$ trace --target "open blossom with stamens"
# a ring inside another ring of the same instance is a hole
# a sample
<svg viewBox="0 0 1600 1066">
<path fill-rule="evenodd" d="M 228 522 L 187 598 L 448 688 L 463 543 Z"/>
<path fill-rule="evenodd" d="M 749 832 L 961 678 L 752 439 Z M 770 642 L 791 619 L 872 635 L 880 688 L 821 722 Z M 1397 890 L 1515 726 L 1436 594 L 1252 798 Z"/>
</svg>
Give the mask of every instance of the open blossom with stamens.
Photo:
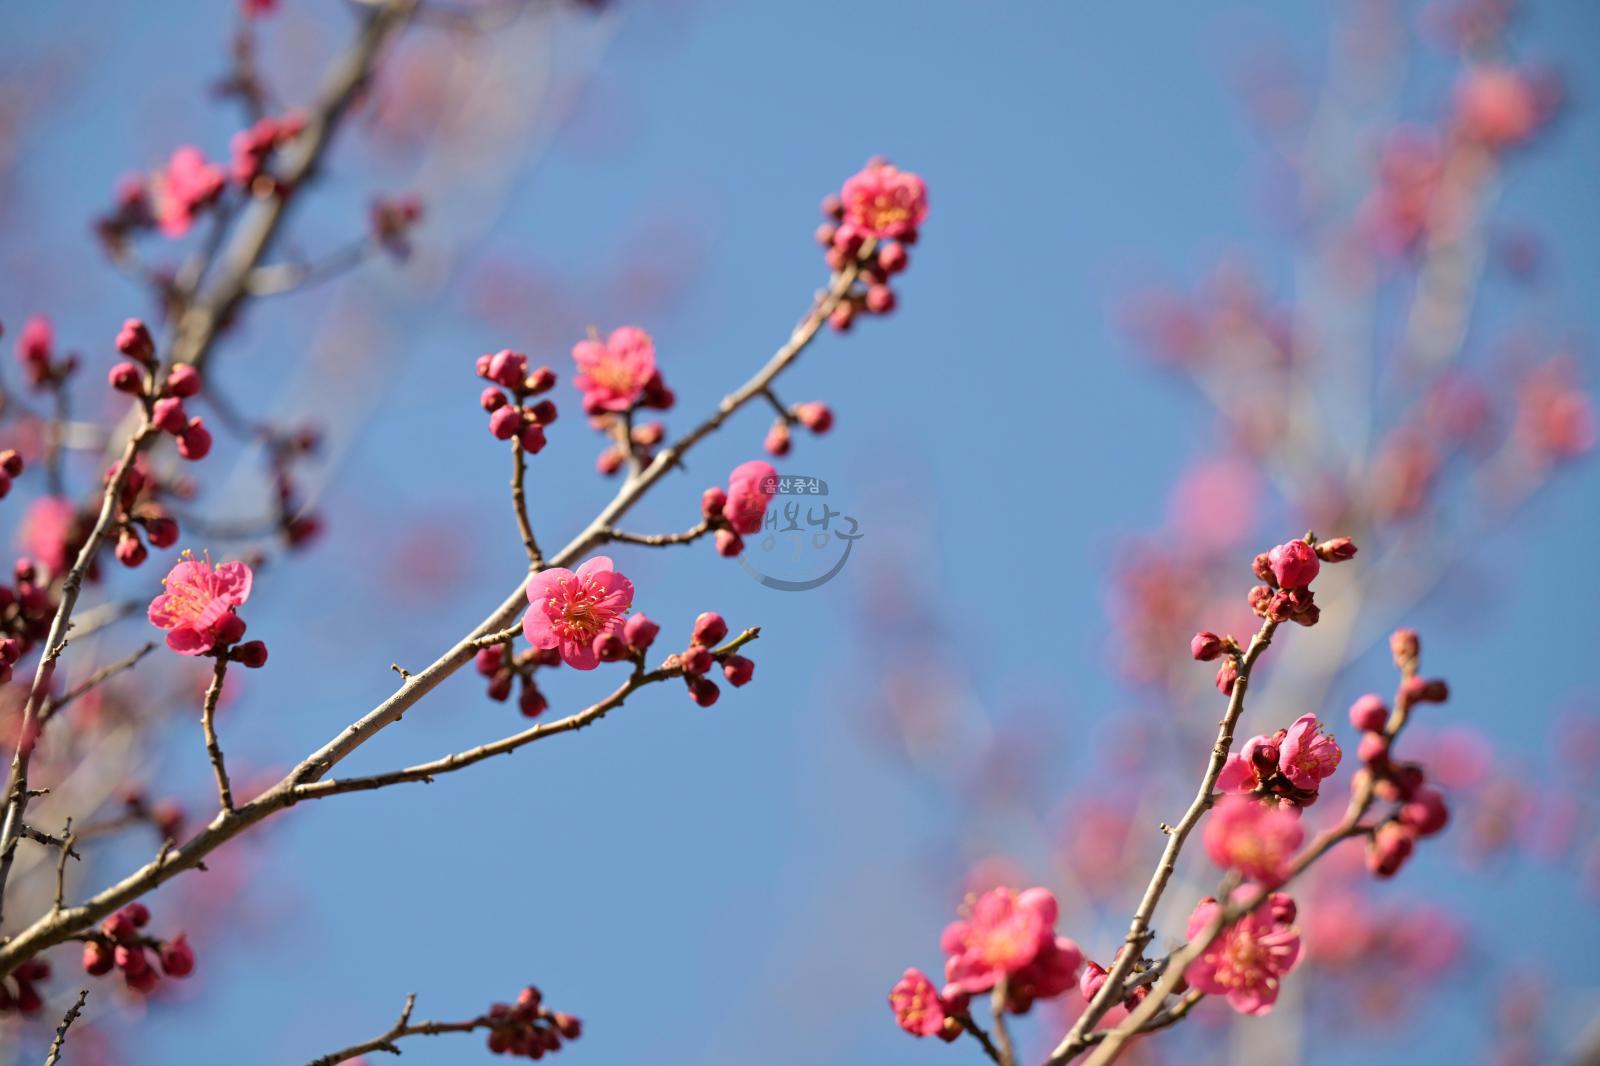
<svg viewBox="0 0 1600 1066">
<path fill-rule="evenodd" d="M 586 339 L 575 345 L 572 351 L 579 372 L 573 383 L 582 391 L 584 408 L 589 413 L 628 411 L 639 402 L 658 374 L 652 337 L 640 328 L 624 326 L 614 330 L 606 340 Z"/>
<path fill-rule="evenodd" d="M 1236 870 L 1267 885 L 1279 884 L 1285 879 L 1290 864 L 1303 839 L 1303 828 L 1297 810 L 1288 804 L 1277 805 L 1264 803 L 1250 796 L 1226 796 L 1218 802 L 1207 821 L 1204 837 L 1206 852 L 1218 866 Z"/>
<path fill-rule="evenodd" d="M 614 570 L 611 558 L 599 556 L 585 562 L 576 572 L 557 567 L 541 571 L 529 580 L 527 593 L 531 607 L 523 619 L 523 633 L 536 649 L 557 649 L 563 661 L 577 670 L 593 670 L 600 661 L 596 645 L 607 636 L 622 631 L 625 613 L 631 606 L 634 591 L 632 582 Z"/>
<path fill-rule="evenodd" d="M 927 976 L 917 969 L 909 968 L 891 990 L 888 998 L 897 1022 L 903 1030 L 919 1038 L 940 1034 L 948 1015 L 946 1004 Z"/>
<path fill-rule="evenodd" d="M 1006 887 L 996 887 L 974 900 L 969 917 L 949 924 L 942 935 L 941 947 L 947 953 L 945 994 L 978 993 L 994 987 L 1003 978 L 1028 973 L 1030 987 L 1038 997 L 1057 995 L 1073 985 L 1083 955 L 1069 939 L 1059 945 L 1053 929 L 1059 908 L 1053 895 L 1045 888 L 1033 888 L 1020 893 Z M 1030 970 L 1044 955 L 1043 966 Z"/>
<path fill-rule="evenodd" d="M 222 167 L 207 161 L 199 149 L 192 146 L 182 146 L 173 153 L 166 168 L 156 175 L 153 186 L 155 214 L 162 233 L 169 237 L 180 237 L 188 231 L 200 209 L 217 197 L 226 183 L 226 174 Z"/>
<path fill-rule="evenodd" d="M 1309 713 L 1300 717 L 1290 728 L 1280 746 L 1280 770 L 1298 789 L 1317 790 L 1321 782 L 1336 771 L 1342 758 L 1342 750 L 1334 737 L 1321 727 L 1315 715 Z"/>
<path fill-rule="evenodd" d="M 1293 924 L 1294 902 L 1283 893 L 1273 893 L 1266 903 L 1224 929 L 1204 952 L 1185 970 L 1184 977 L 1191 987 L 1210 995 L 1225 996 L 1232 1007 L 1241 1014 L 1260 1015 L 1269 1012 L 1279 994 L 1282 980 L 1294 967 L 1300 956 L 1300 934 Z M 1209 897 L 1201 901 L 1189 919 L 1187 934 L 1191 939 L 1201 934 L 1220 912 L 1220 903 Z"/>
<path fill-rule="evenodd" d="M 148 610 L 148 617 L 153 624 L 167 631 L 166 643 L 172 650 L 185 655 L 200 655 L 211 650 L 230 636 L 236 641 L 245 629 L 234 612 L 249 598 L 253 581 L 252 570 L 243 562 L 227 562 L 213 567 L 208 555 L 202 562 L 186 552 L 163 581 L 165 591 L 153 599 Z"/>
<path fill-rule="evenodd" d="M 865 236 L 900 239 L 913 235 L 926 217 L 928 210 L 927 193 L 924 181 L 916 174 L 900 170 L 887 162 L 873 161 L 845 182 L 840 194 L 846 224 Z"/>
</svg>

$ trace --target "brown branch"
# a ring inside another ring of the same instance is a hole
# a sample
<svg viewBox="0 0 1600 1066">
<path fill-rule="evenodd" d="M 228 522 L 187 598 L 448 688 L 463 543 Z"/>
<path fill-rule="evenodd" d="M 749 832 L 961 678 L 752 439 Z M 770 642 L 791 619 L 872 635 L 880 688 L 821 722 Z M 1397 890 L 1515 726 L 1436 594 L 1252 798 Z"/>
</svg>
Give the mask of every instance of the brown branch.
<svg viewBox="0 0 1600 1066">
<path fill-rule="evenodd" d="M 333 1066 L 367 1053 L 382 1051 L 398 1055 L 402 1052 L 395 1042 L 410 1036 L 470 1032 L 494 1024 L 490 1017 L 484 1016 L 461 1022 L 409 1022 L 415 1004 L 416 994 L 407 995 L 405 1004 L 395 1025 L 379 1036 L 311 1060 L 308 1066 Z"/>
<path fill-rule="evenodd" d="M 59 943 L 186 870 L 198 867 L 210 853 L 267 817 L 298 802 L 297 789 L 324 777 L 333 767 L 392 723 L 475 656 L 481 640 L 507 628 L 526 608 L 526 577 L 485 620 L 424 669 L 409 676 L 400 689 L 306 758 L 275 785 L 231 813 L 222 812 L 182 846 L 164 850 L 157 860 L 138 868 L 75 907 L 40 917 L 0 947 L 0 974 L 7 973 L 20 962 Z M 798 358 L 857 281 L 861 262 L 873 252 L 869 241 L 853 262 L 835 276 L 777 352 L 742 387 L 725 397 L 702 423 L 659 453 L 638 476 L 629 480 L 583 531 L 548 561 L 546 567 L 568 566 L 604 542 L 604 531 L 622 517 L 700 441 L 720 427 Z"/>
<path fill-rule="evenodd" d="M 993 1021 L 995 1042 L 998 1052 L 998 1060 L 1002 1066 L 1015 1066 L 1015 1054 L 1014 1047 L 1005 1018 L 1005 1014 L 1008 996 L 1008 980 L 1003 976 L 995 986 L 991 995 L 991 1008 Z"/>
<path fill-rule="evenodd" d="M 56 874 L 56 887 L 53 905 L 54 912 L 59 912 L 64 906 L 67 859 L 78 856 L 73 847 L 77 839 L 72 830 L 72 820 L 69 816 L 66 822 L 63 833 L 62 845 L 59 852 Z"/>
<path fill-rule="evenodd" d="M 228 662 L 225 649 L 215 652 L 215 663 L 212 679 L 204 697 L 202 712 L 202 726 L 207 754 L 216 778 L 220 804 L 223 811 L 231 813 L 234 809 L 231 787 L 214 724 L 215 711 L 224 683 Z"/>
<path fill-rule="evenodd" d="M 980 1045 L 989 1059 L 997 1064 L 1002 1064 L 1001 1054 L 988 1033 L 971 1017 L 970 1013 L 965 1013 L 955 1017 L 958 1022 L 966 1032 L 970 1034 Z"/>
<path fill-rule="evenodd" d="M 1212 803 L 1216 783 L 1231 749 L 1236 726 L 1244 707 L 1244 699 L 1253 666 L 1270 643 L 1278 623 L 1269 618 L 1264 620 L 1238 663 L 1238 674 L 1198 791 L 1181 820 L 1169 830 L 1165 848 L 1130 925 L 1122 955 L 1117 959 L 1098 993 L 1047 1061 L 1053 1066 L 1069 1061 L 1087 1047 L 1087 1035 L 1115 1002 L 1119 1000 L 1125 980 L 1153 936 L 1150 926 L 1156 907 L 1175 871 L 1177 860 L 1187 838 Z"/>
<path fill-rule="evenodd" d="M 43 1066 L 55 1066 L 59 1063 L 62 1049 L 69 1029 L 84 1008 L 89 990 L 81 990 L 75 1003 L 66 1013 L 56 1029 L 55 1035 Z"/>
<path fill-rule="evenodd" d="M 710 522 L 703 521 L 690 529 L 679 533 L 663 534 L 639 534 L 608 528 L 604 532 L 604 540 L 612 542 L 628 543 L 654 547 L 689 544 L 703 537 L 711 532 Z"/>
<path fill-rule="evenodd" d="M 513 461 L 513 469 L 510 485 L 514 513 L 523 545 L 532 570 L 539 570 L 543 565 L 542 554 L 539 548 L 530 522 L 524 485 L 526 469 L 526 457 L 519 435 L 513 435 L 510 441 Z"/>
</svg>

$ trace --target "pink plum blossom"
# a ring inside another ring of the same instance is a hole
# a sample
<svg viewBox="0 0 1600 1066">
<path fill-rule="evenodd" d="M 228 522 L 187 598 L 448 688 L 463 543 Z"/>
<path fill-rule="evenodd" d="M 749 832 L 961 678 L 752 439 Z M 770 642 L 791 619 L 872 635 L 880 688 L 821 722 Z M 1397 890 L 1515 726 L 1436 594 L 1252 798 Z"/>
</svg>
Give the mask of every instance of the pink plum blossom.
<svg viewBox="0 0 1600 1066">
<path fill-rule="evenodd" d="M 1047 889 L 1035 888 L 1018 893 L 1008 887 L 996 887 L 974 900 L 969 917 L 949 924 L 942 935 L 941 945 L 946 954 L 946 995 L 982 992 L 994 987 L 1002 979 L 1024 971 L 1055 944 L 1053 928 L 1059 910 L 1054 896 Z M 1054 966 L 1049 974 L 1040 974 L 1054 984 Z M 1080 954 L 1070 967 L 1075 975 L 1077 963 L 1082 961 Z"/>
<path fill-rule="evenodd" d="M 1336 771 L 1342 756 L 1341 748 L 1333 736 L 1321 728 L 1315 715 L 1309 713 L 1300 717 L 1290 728 L 1280 746 L 1280 770 L 1297 788 L 1314 791 L 1319 788 L 1321 782 Z"/>
<path fill-rule="evenodd" d="M 1303 839 L 1303 827 L 1297 810 L 1291 806 L 1264 803 L 1248 796 L 1226 796 L 1217 803 L 1206 825 L 1204 840 L 1207 853 L 1218 866 L 1236 870 L 1267 885 L 1275 885 L 1283 881 L 1294 856 Z"/>
<path fill-rule="evenodd" d="M 1185 971 L 1184 978 L 1193 987 L 1209 995 L 1224 996 L 1235 1011 L 1256 1016 L 1269 1012 L 1278 997 L 1282 980 L 1294 967 L 1300 955 L 1300 934 L 1293 924 L 1293 902 L 1285 895 L 1275 892 L 1264 905 L 1224 928 L 1213 941 Z M 1187 934 L 1191 940 L 1200 935 L 1221 913 L 1221 904 L 1209 897 L 1201 901 L 1189 919 Z"/>
<path fill-rule="evenodd" d="M 761 530 L 766 510 L 772 498 L 776 471 L 769 463 L 757 460 L 741 464 L 732 471 L 723 512 L 735 532 L 742 534 L 753 534 Z"/>
<path fill-rule="evenodd" d="M 614 570 L 611 558 L 599 555 L 582 564 L 576 572 L 556 567 L 539 572 L 529 580 L 527 595 L 531 606 L 523 621 L 523 633 L 536 649 L 558 649 L 562 660 L 577 670 L 592 670 L 600 663 L 596 644 L 608 635 L 621 633 L 625 614 L 632 604 L 634 590 L 632 582 Z"/>
<path fill-rule="evenodd" d="M 634 327 L 619 327 L 606 340 L 586 339 L 575 345 L 572 352 L 579 371 L 573 382 L 583 393 L 584 409 L 590 413 L 627 411 L 638 403 L 657 374 L 653 341 L 649 333 Z"/>
<path fill-rule="evenodd" d="M 187 552 L 163 580 L 165 591 L 153 599 L 148 610 L 148 617 L 153 624 L 167 631 L 166 643 L 173 651 L 186 655 L 199 655 L 212 650 L 230 630 L 242 635 L 243 625 L 235 620 L 235 609 L 247 602 L 254 578 L 251 569 L 243 562 L 226 562 L 213 568 L 208 555 L 202 562 Z"/>
<path fill-rule="evenodd" d="M 1298 589 L 1307 587 L 1320 571 L 1320 562 L 1313 548 L 1302 540 L 1296 540 L 1274 547 L 1268 554 L 1270 570 L 1278 585 L 1286 589 Z"/>
<path fill-rule="evenodd" d="M 155 176 L 153 189 L 156 217 L 163 235 L 174 238 L 180 237 L 188 231 L 200 209 L 218 196 L 226 183 L 226 174 L 221 166 L 208 162 L 199 149 L 192 146 L 182 146 L 173 153 L 166 168 Z"/>
<path fill-rule="evenodd" d="M 903 171 L 886 162 L 874 161 L 845 182 L 840 194 L 845 214 L 845 224 L 865 236 L 900 239 L 915 233 L 927 215 L 928 207 L 925 183 L 918 175 Z"/>
<path fill-rule="evenodd" d="M 916 968 L 909 968 L 891 990 L 888 999 L 900 1027 L 912 1035 L 920 1038 L 939 1034 L 944 1027 L 947 1016 L 946 1004 L 926 975 Z"/>
<path fill-rule="evenodd" d="M 1259 735 L 1248 740 L 1240 752 L 1230 754 L 1218 779 L 1217 786 L 1221 791 L 1229 793 L 1253 793 L 1263 785 L 1263 771 L 1269 772 L 1277 764 L 1279 757 L 1279 746 L 1273 738 Z"/>
</svg>

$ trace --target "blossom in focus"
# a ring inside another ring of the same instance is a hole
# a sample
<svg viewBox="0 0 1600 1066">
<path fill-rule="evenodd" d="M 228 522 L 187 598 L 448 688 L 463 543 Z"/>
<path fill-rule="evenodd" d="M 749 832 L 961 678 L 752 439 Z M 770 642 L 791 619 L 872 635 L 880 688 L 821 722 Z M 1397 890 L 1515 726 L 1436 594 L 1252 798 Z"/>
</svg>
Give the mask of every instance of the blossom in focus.
<svg viewBox="0 0 1600 1066">
<path fill-rule="evenodd" d="M 634 591 L 632 582 L 614 570 L 611 558 L 600 555 L 585 562 L 576 572 L 561 568 L 546 569 L 531 577 L 526 591 L 531 606 L 523 621 L 523 633 L 536 649 L 557 649 L 563 661 L 578 670 L 593 670 L 600 662 L 596 646 L 604 637 L 622 632 L 625 612 L 631 607 Z"/>
<path fill-rule="evenodd" d="M 657 374 L 653 341 L 649 333 L 634 327 L 619 327 L 604 340 L 586 339 L 575 345 L 572 352 L 579 371 L 573 383 L 582 391 L 584 408 L 590 413 L 627 411 L 638 403 Z"/>
<path fill-rule="evenodd" d="M 938 1034 L 943 1028 L 947 1015 L 945 1003 L 927 976 L 915 968 L 909 968 L 889 993 L 889 1003 L 901 1028 L 919 1038 Z"/>
<path fill-rule="evenodd" d="M 166 168 L 154 176 L 153 191 L 155 216 L 163 235 L 174 238 L 180 237 L 188 231 L 199 211 L 218 196 L 226 183 L 226 174 L 221 166 L 208 162 L 199 149 L 192 146 L 182 146 L 174 152 Z"/>
<path fill-rule="evenodd" d="M 993 987 L 1002 979 L 1026 970 L 1042 953 L 1055 947 L 1054 924 L 1059 910 L 1054 896 L 1047 889 L 1035 888 L 1019 893 L 1007 887 L 996 887 L 978 897 L 972 904 L 970 916 L 951 923 L 944 931 L 940 944 L 946 955 L 946 994 L 983 992 Z M 1068 985 L 1075 979 L 1077 965 L 1074 961 Z"/>
<path fill-rule="evenodd" d="M 1233 1009 L 1243 1014 L 1258 1015 L 1268 1013 L 1279 995 L 1281 979 L 1293 969 L 1300 956 L 1301 941 L 1298 929 L 1293 924 L 1295 907 L 1291 898 L 1281 893 L 1273 893 L 1265 904 L 1221 930 L 1214 941 L 1185 969 L 1184 976 L 1189 985 L 1209 995 L 1224 996 Z M 1207 897 L 1195 909 L 1188 922 L 1187 935 L 1191 940 L 1198 936 L 1217 918 L 1223 908 L 1215 899 Z"/>
<path fill-rule="evenodd" d="M 167 631 L 166 643 L 173 651 L 187 655 L 199 655 L 209 651 L 231 634 L 234 640 L 243 633 L 243 624 L 237 620 L 235 609 L 247 602 L 254 578 L 251 569 L 243 562 L 227 562 L 213 567 L 208 555 L 202 562 L 187 552 L 163 580 L 164 592 L 153 599 L 148 610 L 148 617 L 153 624 Z"/>
<path fill-rule="evenodd" d="M 1309 713 L 1296 720 L 1281 743 L 1279 769 L 1298 788 L 1315 791 L 1322 781 L 1336 771 L 1342 756 L 1342 750 L 1334 737 L 1321 727 L 1315 715 Z"/>
<path fill-rule="evenodd" d="M 1291 806 L 1264 803 L 1248 796 L 1226 796 L 1217 803 L 1207 822 L 1204 837 L 1206 852 L 1218 866 L 1234 870 L 1270 886 L 1281 883 L 1285 878 L 1296 851 L 1303 840 L 1303 829 L 1297 810 Z"/>
</svg>

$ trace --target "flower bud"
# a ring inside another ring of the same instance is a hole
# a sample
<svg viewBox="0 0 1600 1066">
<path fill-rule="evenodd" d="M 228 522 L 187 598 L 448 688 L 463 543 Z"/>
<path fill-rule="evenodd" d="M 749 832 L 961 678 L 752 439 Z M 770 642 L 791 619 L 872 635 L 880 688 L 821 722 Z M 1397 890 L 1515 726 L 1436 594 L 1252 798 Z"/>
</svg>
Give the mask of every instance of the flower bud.
<svg viewBox="0 0 1600 1066">
<path fill-rule="evenodd" d="M 895 274 L 904 270 L 909 262 L 909 257 L 904 246 L 896 242 L 887 242 L 879 248 L 877 256 L 877 266 L 885 274 Z"/>
<path fill-rule="evenodd" d="M 629 658 L 631 650 L 627 642 L 621 634 L 611 631 L 596 638 L 593 645 L 593 649 L 597 657 L 603 662 L 617 662 Z"/>
<path fill-rule="evenodd" d="M 718 554 L 727 557 L 735 557 L 741 554 L 744 549 L 744 543 L 739 534 L 730 529 L 718 529 L 715 535 L 715 547 Z"/>
<path fill-rule="evenodd" d="M 878 284 L 869 287 L 866 295 L 865 304 L 868 311 L 875 314 L 886 314 L 894 310 L 897 304 L 897 298 L 895 292 L 886 285 Z"/>
<path fill-rule="evenodd" d="M 165 549 L 174 545 L 180 536 L 180 530 L 177 522 L 168 517 L 158 516 L 144 519 L 143 523 L 146 536 L 151 545 L 159 549 Z"/>
<path fill-rule="evenodd" d="M 548 701 L 542 692 L 536 685 L 529 681 L 524 684 L 520 694 L 518 704 L 520 713 L 525 717 L 534 718 L 538 716 L 548 708 Z"/>
<path fill-rule="evenodd" d="M 651 646 L 659 633 L 660 626 L 644 614 L 634 614 L 628 618 L 623 627 L 623 634 L 629 646 L 636 651 L 645 651 Z"/>
<path fill-rule="evenodd" d="M 129 358 L 141 363 L 149 364 L 153 359 L 155 350 L 152 337 L 148 329 L 140 319 L 130 318 L 125 321 L 116 337 L 115 344 L 118 351 Z"/>
<path fill-rule="evenodd" d="M 23 472 L 24 468 L 23 460 L 15 449 L 8 448 L 0 451 L 0 470 L 13 478 L 20 476 Z"/>
<path fill-rule="evenodd" d="M 189 364 L 178 364 L 168 373 L 164 391 L 166 395 L 181 398 L 196 396 L 202 389 L 202 379 L 198 370 Z"/>
<path fill-rule="evenodd" d="M 119 533 L 113 554 L 121 564 L 132 569 L 139 566 L 148 558 L 148 552 L 135 531 L 130 527 L 125 526 Z"/>
<path fill-rule="evenodd" d="M 136 928 L 142 928 L 148 925 L 150 918 L 150 913 L 147 907 L 139 902 L 133 902 L 122 908 L 122 912 Z"/>
<path fill-rule="evenodd" d="M 109 973 L 114 966 L 114 959 L 112 950 L 98 940 L 90 940 L 84 944 L 82 963 L 85 972 L 94 976 L 101 976 Z"/>
<path fill-rule="evenodd" d="M 257 640 L 253 640 L 239 645 L 231 654 L 231 658 L 247 668 L 254 669 L 260 668 L 266 664 L 268 657 L 268 649 L 264 642 Z"/>
<path fill-rule="evenodd" d="M 1403 669 L 1417 660 L 1420 654 L 1420 639 L 1413 629 L 1402 628 L 1395 631 L 1390 638 L 1391 651 L 1396 665 Z"/>
<path fill-rule="evenodd" d="M 691 697 L 698 706 L 708 708 L 717 702 L 720 695 L 720 691 L 717 685 L 700 674 L 685 674 L 685 680 Z"/>
<path fill-rule="evenodd" d="M 807 402 L 796 405 L 793 412 L 796 419 L 809 430 L 816 434 L 824 434 L 832 428 L 834 421 L 833 413 L 827 405 L 820 402 Z"/>
<path fill-rule="evenodd" d="M 184 935 L 182 934 L 161 947 L 160 955 L 162 970 L 169 976 L 180 978 L 185 977 L 193 972 L 195 961 L 193 952 Z"/>
<path fill-rule="evenodd" d="M 552 389 L 557 384 L 557 375 L 547 366 L 541 366 L 530 373 L 524 381 L 524 391 L 529 395 L 539 395 Z"/>
<path fill-rule="evenodd" d="M 705 490 L 702 495 L 701 502 L 702 516 L 708 520 L 722 517 L 727 501 L 727 495 L 725 490 L 720 487 L 714 486 Z"/>
<path fill-rule="evenodd" d="M 791 434 L 787 423 L 780 419 L 773 423 L 764 440 L 764 447 L 767 452 L 775 456 L 784 456 L 788 454 L 791 448 Z"/>
<path fill-rule="evenodd" d="M 506 405 L 495 410 L 490 414 L 489 425 L 490 432 L 496 439 L 508 440 L 520 433 L 523 423 L 521 408 L 510 405 Z"/>
<path fill-rule="evenodd" d="M 1357 547 L 1349 537 L 1339 537 L 1318 543 L 1315 547 L 1316 554 L 1322 561 L 1334 563 L 1349 560 L 1357 554 Z"/>
<path fill-rule="evenodd" d="M 1191 641 L 1191 656 L 1198 661 L 1212 661 L 1219 657 L 1225 649 L 1225 643 L 1219 635 L 1209 631 L 1201 631 L 1194 636 Z"/>
<path fill-rule="evenodd" d="M 1086 1002 L 1092 1001 L 1106 981 L 1108 976 L 1108 971 L 1093 961 L 1086 961 L 1078 986 L 1080 994 Z"/>
<path fill-rule="evenodd" d="M 753 677 L 755 665 L 750 659 L 732 653 L 723 659 L 723 667 L 724 675 L 730 684 L 736 687 L 741 687 L 749 682 Z"/>
<path fill-rule="evenodd" d="M 492 413 L 507 405 L 510 401 L 503 391 L 499 387 L 489 386 L 484 389 L 480 396 L 480 405 L 485 412 Z"/>
<path fill-rule="evenodd" d="M 720 614 L 713 612 L 703 612 L 696 617 L 691 638 L 692 644 L 710 647 L 720 643 L 728 634 L 728 626 Z"/>
<path fill-rule="evenodd" d="M 522 449 L 531 454 L 536 454 L 544 449 L 547 442 L 546 434 L 542 426 L 537 424 L 528 424 L 522 427 L 519 438 Z"/>
<path fill-rule="evenodd" d="M 144 373 L 132 362 L 119 362 L 112 367 L 108 376 L 109 384 L 114 390 L 132 395 L 141 396 L 145 393 Z"/>
<path fill-rule="evenodd" d="M 1365 732 L 1381 732 L 1387 723 L 1389 710 L 1383 699 L 1375 694 L 1366 694 L 1352 704 L 1349 713 L 1351 723 L 1358 730 Z"/>
<path fill-rule="evenodd" d="M 200 417 L 193 417 L 187 426 L 178 436 L 177 449 L 181 457 L 190 461 L 202 460 L 209 452 L 213 442 L 211 433 L 205 427 Z"/>
<path fill-rule="evenodd" d="M 700 645 L 694 645 L 681 654 L 680 659 L 682 667 L 687 674 L 694 675 L 702 675 L 709 671 L 713 663 L 713 659 L 708 649 Z"/>
<path fill-rule="evenodd" d="M 218 643 L 224 645 L 232 645 L 241 640 L 246 631 L 246 622 L 235 612 L 229 612 L 219 620 L 216 630 L 216 638 Z"/>
<path fill-rule="evenodd" d="M 1402 806 L 1398 814 L 1399 821 L 1420 836 L 1430 836 L 1442 831 L 1448 823 L 1449 811 L 1443 796 L 1433 788 L 1421 787 L 1416 790 L 1412 798 Z"/>
<path fill-rule="evenodd" d="M 187 427 L 188 417 L 183 407 L 182 398 L 166 397 L 155 401 L 151 415 L 151 423 L 161 431 L 176 435 L 182 433 Z"/>
<path fill-rule="evenodd" d="M 1369 845 L 1367 856 L 1367 865 L 1370 872 L 1381 878 L 1393 877 L 1414 851 L 1415 839 L 1413 830 L 1394 822 L 1387 822 L 1379 827 Z"/>
<path fill-rule="evenodd" d="M 1231 696 L 1236 682 L 1239 676 L 1238 667 L 1234 659 L 1230 658 L 1222 664 L 1217 673 L 1215 683 L 1218 690 L 1225 696 Z"/>
</svg>

